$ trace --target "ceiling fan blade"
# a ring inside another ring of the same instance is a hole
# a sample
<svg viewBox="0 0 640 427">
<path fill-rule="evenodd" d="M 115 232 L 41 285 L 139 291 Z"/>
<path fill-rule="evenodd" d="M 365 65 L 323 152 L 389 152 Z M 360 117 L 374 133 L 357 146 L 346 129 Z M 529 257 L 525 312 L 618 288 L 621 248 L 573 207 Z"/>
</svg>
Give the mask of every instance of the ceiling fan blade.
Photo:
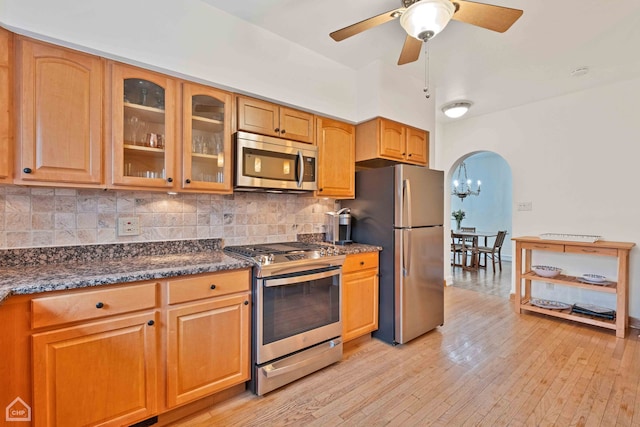
<svg viewBox="0 0 640 427">
<path fill-rule="evenodd" d="M 422 45 L 423 42 L 411 36 L 407 35 L 404 43 L 403 48 L 398 61 L 398 65 L 402 65 L 408 63 L 416 61 L 419 57 Z"/>
<path fill-rule="evenodd" d="M 367 19 L 330 33 L 330 37 L 336 41 L 340 41 L 374 27 L 398 18 L 405 9 L 404 6 Z"/>
<path fill-rule="evenodd" d="M 518 19 L 523 14 L 522 10 L 462 0 L 454 0 L 454 4 L 459 4 L 458 10 L 454 14 L 452 19 L 498 32 L 502 33 L 509 29 Z"/>
</svg>

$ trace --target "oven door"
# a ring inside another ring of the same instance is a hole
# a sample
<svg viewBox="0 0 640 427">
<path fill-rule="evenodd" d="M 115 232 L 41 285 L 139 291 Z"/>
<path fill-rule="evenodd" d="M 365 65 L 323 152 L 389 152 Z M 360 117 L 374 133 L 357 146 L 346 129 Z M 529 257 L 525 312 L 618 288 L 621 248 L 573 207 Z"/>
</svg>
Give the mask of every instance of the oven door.
<svg viewBox="0 0 640 427">
<path fill-rule="evenodd" d="M 256 363 L 259 365 L 340 336 L 342 331 L 341 314 L 341 266 L 330 267 L 262 278 L 257 278 L 256 301 Z"/>
</svg>

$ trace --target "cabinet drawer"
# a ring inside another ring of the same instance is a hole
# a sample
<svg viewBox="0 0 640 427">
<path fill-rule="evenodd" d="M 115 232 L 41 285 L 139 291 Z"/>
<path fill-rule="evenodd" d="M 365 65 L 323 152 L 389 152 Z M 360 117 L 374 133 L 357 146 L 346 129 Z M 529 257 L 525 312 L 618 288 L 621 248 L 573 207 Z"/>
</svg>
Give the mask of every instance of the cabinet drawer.
<svg viewBox="0 0 640 427">
<path fill-rule="evenodd" d="M 558 252 L 564 252 L 565 248 L 565 245 L 561 244 L 543 243 L 545 242 L 536 243 L 522 242 L 522 249 L 535 250 L 540 250 Z"/>
<path fill-rule="evenodd" d="M 32 307 L 32 328 L 37 328 L 93 319 L 156 307 L 156 283 L 146 283 L 148 284 L 135 285 L 99 290 L 85 291 L 48 297 L 34 298 L 31 303 Z"/>
<path fill-rule="evenodd" d="M 220 296 L 250 290 L 250 270 L 235 270 L 227 272 L 207 274 L 178 279 L 173 279 L 168 282 L 169 304 L 173 304 L 200 299 Z"/>
<path fill-rule="evenodd" d="M 348 273 L 355 272 L 371 268 L 378 268 L 378 260 L 379 256 L 378 252 L 368 252 L 370 253 L 353 254 L 347 256 L 343 265 L 343 273 Z"/>
<path fill-rule="evenodd" d="M 573 253 L 593 255 L 616 256 L 618 255 L 618 250 L 614 248 L 599 248 L 591 246 L 588 247 L 584 246 L 577 246 L 565 245 L 565 252 L 569 253 Z"/>
</svg>

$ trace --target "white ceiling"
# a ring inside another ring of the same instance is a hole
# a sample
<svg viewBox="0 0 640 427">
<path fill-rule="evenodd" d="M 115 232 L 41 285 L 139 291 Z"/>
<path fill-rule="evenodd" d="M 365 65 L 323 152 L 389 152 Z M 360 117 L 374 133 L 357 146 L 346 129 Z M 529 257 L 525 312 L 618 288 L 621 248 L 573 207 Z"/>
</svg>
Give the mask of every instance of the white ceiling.
<svg viewBox="0 0 640 427">
<path fill-rule="evenodd" d="M 501 34 L 452 20 L 443 31 L 428 43 L 430 62 L 430 86 L 436 94 L 437 121 L 448 121 L 439 110 L 442 105 L 453 100 L 467 99 L 475 103 L 467 117 L 476 116 L 607 83 L 637 77 L 640 73 L 640 0 L 497 0 L 489 3 L 523 10 L 524 14 L 508 31 Z M 358 69 L 376 60 L 396 64 L 405 36 L 398 19 L 339 42 L 334 41 L 328 36 L 330 32 L 378 14 L 401 6 L 401 0 L 201 0 L 209 4 L 354 69 Z M 422 92 L 425 77 L 424 50 L 417 62 L 402 66 L 419 78 L 420 86 L 415 89 Z M 587 66 L 590 72 L 580 77 L 571 77 L 572 70 Z"/>
</svg>

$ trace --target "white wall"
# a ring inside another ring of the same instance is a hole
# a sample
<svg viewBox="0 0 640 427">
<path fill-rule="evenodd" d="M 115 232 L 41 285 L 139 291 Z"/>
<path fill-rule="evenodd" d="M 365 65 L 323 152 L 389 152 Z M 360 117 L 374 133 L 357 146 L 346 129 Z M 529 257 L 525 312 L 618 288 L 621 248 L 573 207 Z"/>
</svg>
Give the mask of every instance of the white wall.
<svg viewBox="0 0 640 427">
<path fill-rule="evenodd" d="M 622 82 L 522 106 L 513 109 L 442 125 L 437 142 L 437 168 L 449 171 L 456 160 L 475 151 L 492 151 L 503 157 L 511 168 L 513 179 L 513 236 L 536 235 L 547 232 L 602 235 L 606 240 L 640 242 L 640 204 L 638 188 L 638 171 L 640 123 L 637 111 L 637 96 L 640 92 L 640 77 L 633 80 Z M 615 270 L 599 261 L 586 264 L 578 259 L 546 259 L 540 256 L 537 262 L 551 262 L 566 269 L 567 274 L 598 273 L 615 276 Z M 640 319 L 640 250 L 636 248 L 631 252 L 630 267 L 630 315 Z M 555 299 L 576 298 L 609 306 L 611 302 L 599 295 L 568 295 L 555 287 Z M 521 201 L 532 201 L 533 211 L 520 213 L 514 206 Z M 546 292 L 542 297 L 553 297 Z"/>
<path fill-rule="evenodd" d="M 434 99 L 425 101 L 420 81 L 404 76 L 400 67 L 389 68 L 377 63 L 358 71 L 348 68 L 274 34 L 234 17 L 199 0 L 156 0 L 152 3 L 144 0 L 84 0 L 0 0 L 0 24 L 16 32 L 185 78 L 229 90 L 248 94 L 354 123 L 375 116 L 383 116 L 432 131 L 435 121 Z"/>
</svg>

